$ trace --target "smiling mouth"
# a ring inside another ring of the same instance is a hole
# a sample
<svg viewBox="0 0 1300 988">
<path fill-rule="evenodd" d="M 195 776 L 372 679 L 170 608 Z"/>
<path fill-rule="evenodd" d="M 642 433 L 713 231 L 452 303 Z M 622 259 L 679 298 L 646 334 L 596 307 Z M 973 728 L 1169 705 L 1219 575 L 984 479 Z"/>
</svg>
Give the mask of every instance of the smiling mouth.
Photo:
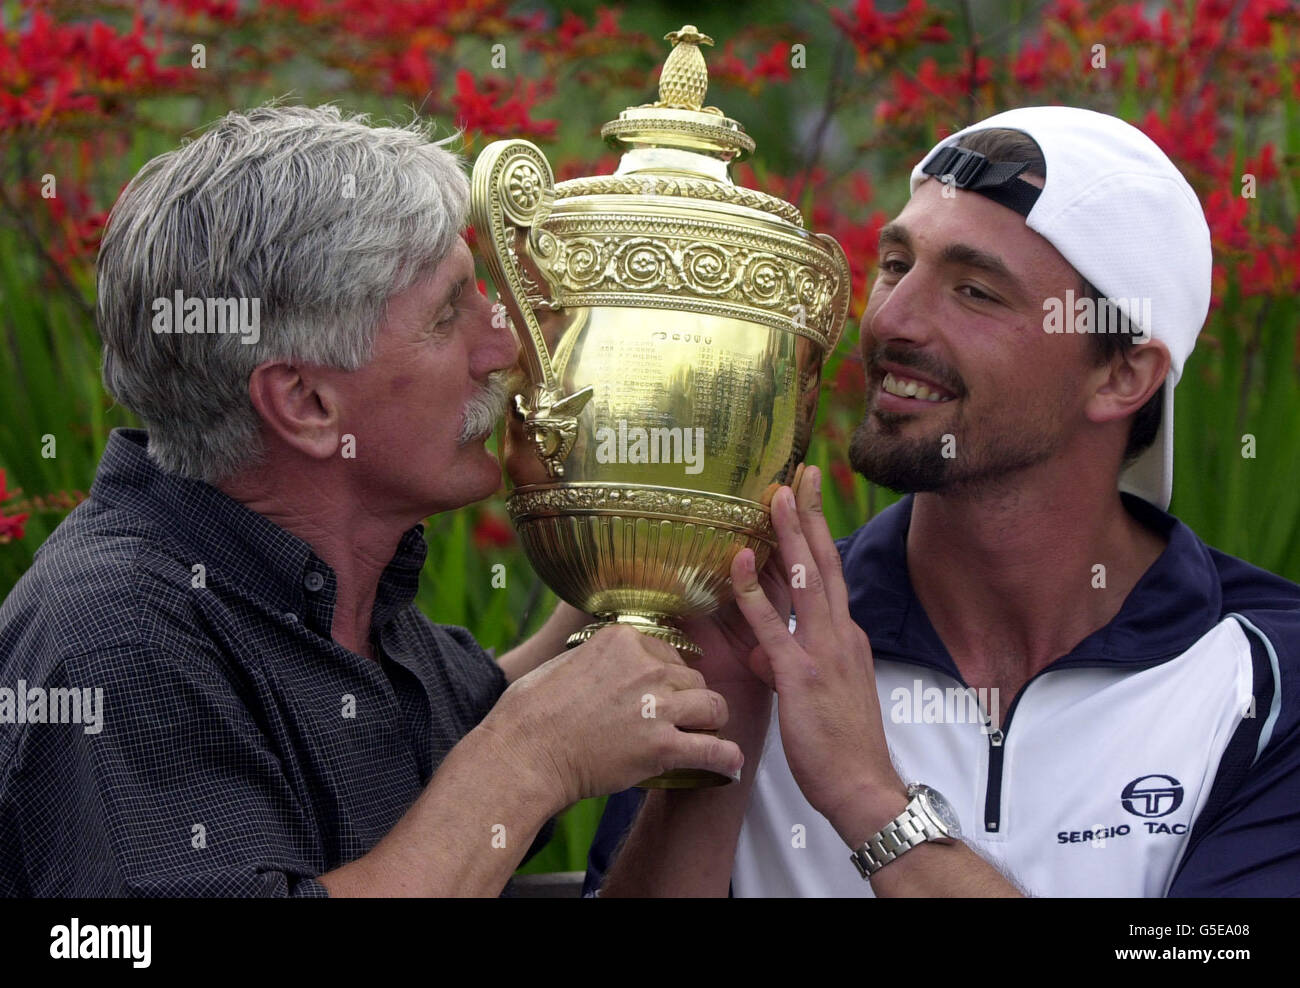
<svg viewBox="0 0 1300 988">
<path fill-rule="evenodd" d="M 898 397 L 907 398 L 932 403 L 943 403 L 953 400 L 953 395 L 917 380 L 907 378 L 887 371 L 882 381 L 881 390 Z"/>
</svg>

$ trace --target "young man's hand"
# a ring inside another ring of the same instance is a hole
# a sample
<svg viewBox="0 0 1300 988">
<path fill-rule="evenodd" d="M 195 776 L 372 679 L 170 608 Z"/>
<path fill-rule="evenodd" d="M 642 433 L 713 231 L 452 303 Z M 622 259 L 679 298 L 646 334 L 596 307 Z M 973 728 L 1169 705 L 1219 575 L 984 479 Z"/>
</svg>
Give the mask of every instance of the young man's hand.
<svg viewBox="0 0 1300 988">
<path fill-rule="evenodd" d="M 892 807 L 892 816 L 905 789 L 890 761 L 877 692 L 872 653 L 867 636 L 850 615 L 840 558 L 821 509 L 820 470 L 811 466 L 803 477 L 798 502 L 790 489 L 782 487 L 773 500 L 772 510 L 785 572 L 801 576 L 789 582 L 796 615 L 796 631 L 788 631 L 787 606 L 774 602 L 754 571 L 753 554 L 746 550 L 738 554 L 732 568 L 738 606 L 760 647 L 752 656 L 751 668 L 776 689 L 782 741 L 792 774 L 811 805 L 826 817 L 848 842 L 875 805 Z"/>
</svg>

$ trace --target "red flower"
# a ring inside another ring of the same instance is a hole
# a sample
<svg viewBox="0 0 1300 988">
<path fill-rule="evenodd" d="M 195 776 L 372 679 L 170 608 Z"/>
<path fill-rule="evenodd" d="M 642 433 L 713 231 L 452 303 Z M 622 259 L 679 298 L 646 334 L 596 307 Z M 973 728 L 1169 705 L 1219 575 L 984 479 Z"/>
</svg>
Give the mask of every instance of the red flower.
<svg viewBox="0 0 1300 988">
<path fill-rule="evenodd" d="M 564 56 L 570 59 L 585 58 L 644 44 L 648 39 L 644 36 L 625 31 L 617 22 L 622 12 L 608 7 L 599 7 L 596 12 L 594 22 L 589 26 L 577 15 L 570 11 L 565 12 L 560 22 L 548 36 L 540 23 L 527 33 L 526 47 L 549 54 Z"/>
<path fill-rule="evenodd" d="M 1175 163 L 1196 169 L 1203 175 L 1218 182 L 1226 181 L 1230 173 L 1223 158 L 1217 152 L 1217 140 L 1221 127 L 1217 108 L 1217 94 L 1212 85 L 1206 84 L 1200 108 L 1190 115 L 1177 106 L 1169 110 L 1164 120 L 1152 109 L 1138 125 Z"/>
<path fill-rule="evenodd" d="M 571 11 L 566 11 L 561 22 L 556 29 L 555 36 L 557 47 L 562 51 L 568 51 L 584 35 L 588 32 L 588 28 L 583 20 Z"/>
<path fill-rule="evenodd" d="M 435 88 L 435 71 L 424 44 L 417 42 L 411 45 L 394 58 L 388 66 L 388 81 L 392 91 L 403 92 L 421 99 Z"/>
<path fill-rule="evenodd" d="M 865 374 L 863 364 L 857 353 L 845 356 L 836 372 L 832 385 L 832 389 L 837 398 L 847 399 L 856 407 L 857 400 L 863 395 L 865 388 Z"/>
<path fill-rule="evenodd" d="M 849 314 L 854 318 L 858 317 L 864 309 L 869 292 L 869 275 L 875 268 L 880 228 L 889 220 L 884 211 L 875 211 L 867 220 L 854 220 L 837 213 L 836 222 L 831 225 L 830 232 L 845 251 L 851 271 L 852 291 Z"/>
<path fill-rule="evenodd" d="M 852 499 L 854 495 L 854 476 L 850 467 L 843 459 L 835 457 L 830 464 L 830 471 L 834 482 L 845 499 Z"/>
<path fill-rule="evenodd" d="M 237 18 L 239 10 L 238 0 L 163 0 L 164 5 L 178 8 L 186 14 L 191 16 L 204 15 L 214 20 L 230 22 Z"/>
<path fill-rule="evenodd" d="M 752 69 L 752 79 L 774 79 L 789 80 L 791 76 L 791 45 L 781 42 L 776 42 L 765 52 L 760 55 L 755 62 Z"/>
<path fill-rule="evenodd" d="M 1146 18 L 1142 2 L 1129 5 L 1121 5 L 1105 13 L 1096 23 L 1094 37 L 1105 39 L 1111 45 L 1133 45 L 1145 43 L 1153 39 L 1156 33 Z"/>
<path fill-rule="evenodd" d="M 514 544 L 515 538 L 513 530 L 507 523 L 498 516 L 486 511 L 481 514 L 472 531 L 472 538 L 477 548 L 481 550 L 492 548 L 505 548 Z"/>
<path fill-rule="evenodd" d="M 1278 177 L 1279 169 L 1274 159 L 1275 151 L 1273 144 L 1269 143 L 1264 146 L 1257 157 L 1247 159 L 1244 168 L 1244 173 L 1254 175 L 1258 183 L 1268 182 Z"/>
<path fill-rule="evenodd" d="M 461 69 L 456 74 L 456 92 L 453 99 L 458 124 L 466 130 L 487 135 L 514 136 L 524 133 L 543 136 L 553 136 L 558 121 L 533 119 L 530 114 L 538 99 L 538 87 L 536 83 L 516 80 L 512 88 L 498 78 L 485 79 L 478 84 L 469 70 Z"/>
<path fill-rule="evenodd" d="M 608 7 L 599 7 L 597 11 L 597 18 L 593 30 L 596 35 L 607 37 L 617 37 L 621 32 L 618 22 L 620 12 Z"/>
<path fill-rule="evenodd" d="M 1238 15 L 1239 26 L 1235 33 L 1243 47 L 1267 50 L 1271 44 L 1274 25 L 1285 26 L 1287 18 L 1295 18 L 1294 0 L 1251 0 Z"/>
<path fill-rule="evenodd" d="M 874 198 L 874 191 L 869 176 L 864 172 L 857 172 L 850 178 L 850 189 L 855 202 L 862 205 L 870 203 Z"/>
<path fill-rule="evenodd" d="M 4 31 L 4 44 L 0 46 L 0 129 L 42 125 L 55 117 L 107 112 L 119 93 L 129 88 L 146 89 L 175 84 L 183 79 L 182 69 L 157 67 L 157 51 L 145 44 L 143 20 L 137 19 L 130 34 L 120 34 L 100 20 L 89 24 L 58 24 L 39 8 L 34 10 L 25 31 Z"/>
<path fill-rule="evenodd" d="M 950 35 L 942 23 L 943 14 L 928 10 L 924 0 L 909 0 L 902 10 L 892 13 L 877 12 L 874 0 L 857 0 L 851 15 L 839 10 L 831 10 L 832 20 L 850 39 L 857 49 L 861 59 L 871 59 L 878 52 L 890 52 L 922 42 L 944 42 L 950 40 Z"/>
<path fill-rule="evenodd" d="M 927 56 L 921 62 L 914 76 L 910 77 L 905 72 L 895 71 L 891 77 L 895 98 L 882 100 L 876 107 L 876 120 L 880 123 L 909 123 L 928 114 L 938 107 L 954 107 L 963 102 L 969 89 L 982 87 L 991 80 L 992 62 L 984 56 L 977 59 L 973 79 L 969 64 L 965 63 L 946 76 L 940 69 L 935 59 Z"/>
<path fill-rule="evenodd" d="M 0 513 L 0 544 L 6 544 L 11 541 L 23 538 L 25 531 L 24 523 L 30 515 L 24 513 L 13 516 L 6 516 Z"/>
<path fill-rule="evenodd" d="M 746 60 L 735 53 L 735 44 L 729 40 L 719 53 L 711 55 L 708 60 L 710 81 L 733 84 L 756 94 L 765 80 L 788 80 L 792 78 L 791 63 L 791 45 L 784 41 L 776 42 L 755 57 L 752 65 L 746 64 Z"/>
<path fill-rule="evenodd" d="M 1246 225 L 1251 201 L 1239 195 L 1235 189 L 1231 192 L 1216 187 L 1204 198 L 1204 210 L 1214 246 L 1222 250 L 1242 250 L 1250 247 L 1251 237 Z"/>
<path fill-rule="evenodd" d="M 1282 231 L 1271 226 L 1262 231 L 1259 238 L 1260 242 L 1254 245 L 1251 250 L 1236 266 L 1236 274 L 1242 296 L 1262 295 L 1280 297 L 1294 294 L 1300 286 L 1300 250 L 1295 249 L 1300 242 L 1300 225 L 1298 225 L 1296 243 L 1288 244 Z"/>
<path fill-rule="evenodd" d="M 0 545 L 23 537 L 25 532 L 24 524 L 29 516 L 28 512 L 9 516 L 4 515 L 3 503 L 18 495 L 22 491 L 16 490 L 11 492 L 7 490 L 6 484 L 5 471 L 0 468 Z"/>
<path fill-rule="evenodd" d="M 1017 83 L 1026 88 L 1035 88 L 1042 83 L 1043 79 L 1046 60 L 1046 53 L 1043 48 L 1030 45 L 1024 48 L 1019 52 L 1012 67 L 1012 74 Z"/>
</svg>

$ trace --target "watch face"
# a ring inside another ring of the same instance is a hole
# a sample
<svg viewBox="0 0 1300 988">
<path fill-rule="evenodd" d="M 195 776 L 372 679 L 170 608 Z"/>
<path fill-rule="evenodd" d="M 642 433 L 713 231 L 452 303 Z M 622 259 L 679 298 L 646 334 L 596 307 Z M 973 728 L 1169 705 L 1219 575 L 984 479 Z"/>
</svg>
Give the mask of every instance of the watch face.
<svg viewBox="0 0 1300 988">
<path fill-rule="evenodd" d="M 941 822 L 950 837 L 957 839 L 961 837 L 961 830 L 959 821 L 952 807 L 941 793 L 931 787 L 923 785 L 916 785 L 916 792 L 924 798 L 927 806 L 935 818 Z"/>
</svg>

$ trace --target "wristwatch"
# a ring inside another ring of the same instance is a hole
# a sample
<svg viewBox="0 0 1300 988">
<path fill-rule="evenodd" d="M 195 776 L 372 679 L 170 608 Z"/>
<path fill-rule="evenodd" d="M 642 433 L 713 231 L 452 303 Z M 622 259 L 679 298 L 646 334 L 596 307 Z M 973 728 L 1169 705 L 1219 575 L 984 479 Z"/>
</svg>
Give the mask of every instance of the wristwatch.
<svg viewBox="0 0 1300 988">
<path fill-rule="evenodd" d="M 919 844 L 929 841 L 951 844 L 962 836 L 959 821 L 950 804 L 938 791 L 924 784 L 912 783 L 907 787 L 908 805 L 899 815 L 870 837 L 849 856 L 865 881 L 878 870 Z"/>
</svg>

